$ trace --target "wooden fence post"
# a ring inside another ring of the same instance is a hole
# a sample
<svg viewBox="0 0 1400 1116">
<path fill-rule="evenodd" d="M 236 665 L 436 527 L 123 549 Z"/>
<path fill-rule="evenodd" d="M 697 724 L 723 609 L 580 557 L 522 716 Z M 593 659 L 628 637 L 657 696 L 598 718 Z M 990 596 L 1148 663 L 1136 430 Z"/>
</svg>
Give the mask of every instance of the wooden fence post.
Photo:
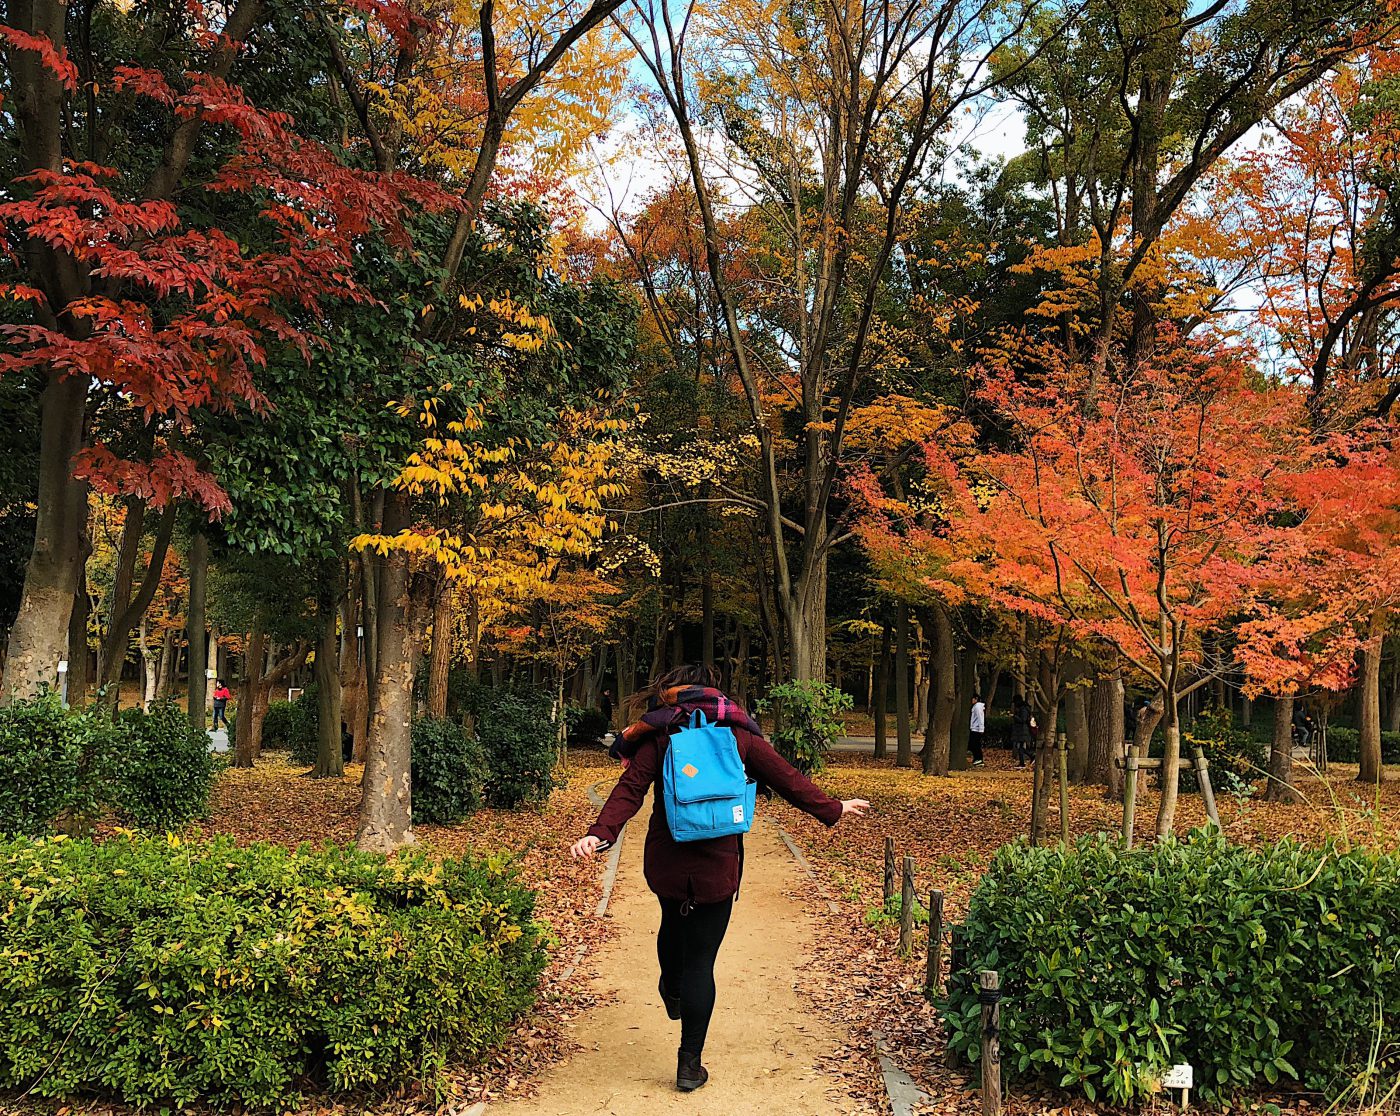
<svg viewBox="0 0 1400 1116">
<path fill-rule="evenodd" d="M 1123 835 L 1125 848 L 1129 849 L 1133 848 L 1137 784 L 1139 759 L 1135 741 L 1128 748 L 1125 764 Z"/>
<path fill-rule="evenodd" d="M 981 1038 L 982 1116 L 1000 1116 L 1002 1109 L 1002 1094 L 1000 1060 L 999 1019 L 1000 983 L 999 974 L 993 970 L 982 970 L 979 975 L 979 998 L 981 1006 L 982 1033 Z"/>
<path fill-rule="evenodd" d="M 914 884 L 915 861 L 913 857 L 905 856 L 903 862 L 899 943 L 899 952 L 903 957 L 912 955 L 913 941 L 914 910 L 916 903 Z"/>
<path fill-rule="evenodd" d="M 1222 829 L 1217 809 L 1215 797 L 1209 773 L 1209 764 L 1200 745 L 1194 745 L 1193 750 L 1193 758 L 1199 787 L 1203 800 L 1207 816 L 1217 829 Z"/>
<path fill-rule="evenodd" d="M 932 998 L 938 994 L 941 972 L 942 941 L 943 931 L 943 909 L 944 897 L 941 890 L 931 890 L 929 905 L 929 935 L 926 968 L 925 993 Z"/>
<path fill-rule="evenodd" d="M 885 839 L 884 854 L 884 875 L 882 903 L 886 909 L 895 892 L 896 864 L 894 838 L 888 835 Z"/>
</svg>

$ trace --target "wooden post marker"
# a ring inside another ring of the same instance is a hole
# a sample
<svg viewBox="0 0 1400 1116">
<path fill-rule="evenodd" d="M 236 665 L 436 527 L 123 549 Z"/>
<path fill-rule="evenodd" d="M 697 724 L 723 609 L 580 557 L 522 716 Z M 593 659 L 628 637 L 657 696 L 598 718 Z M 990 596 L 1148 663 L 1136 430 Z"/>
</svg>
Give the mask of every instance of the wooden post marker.
<svg viewBox="0 0 1400 1116">
<path fill-rule="evenodd" d="M 888 835 L 885 839 L 884 854 L 884 875 L 882 903 L 887 907 L 889 901 L 895 893 L 895 883 L 896 869 L 894 838 Z"/>
<path fill-rule="evenodd" d="M 915 861 L 913 857 L 905 856 L 903 860 L 899 941 L 899 951 L 902 956 L 912 955 L 913 943 L 914 910 L 916 902 L 914 886 Z"/>
<path fill-rule="evenodd" d="M 925 993 L 932 998 L 938 994 L 941 975 L 941 968 L 943 925 L 943 909 L 944 897 L 942 892 L 936 889 L 931 891 L 929 903 L 929 934 L 926 970 Z"/>
<path fill-rule="evenodd" d="M 981 1038 L 982 1110 L 983 1116 L 1000 1116 L 1002 1109 L 1002 1094 L 1000 1060 L 999 1022 L 1000 1016 L 1000 975 L 994 970 L 982 970 L 979 975 L 979 997 L 981 1008 L 982 1034 Z"/>
</svg>

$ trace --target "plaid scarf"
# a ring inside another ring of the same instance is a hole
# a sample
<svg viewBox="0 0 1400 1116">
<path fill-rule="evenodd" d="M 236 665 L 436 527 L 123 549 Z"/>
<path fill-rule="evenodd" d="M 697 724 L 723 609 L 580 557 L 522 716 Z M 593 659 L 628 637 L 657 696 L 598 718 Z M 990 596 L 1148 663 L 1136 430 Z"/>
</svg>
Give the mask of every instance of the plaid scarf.
<svg viewBox="0 0 1400 1116">
<path fill-rule="evenodd" d="M 624 728 L 610 749 L 610 755 L 618 759 L 631 759 L 645 740 L 653 733 L 664 733 L 687 722 L 695 711 L 700 711 L 709 722 L 761 736 L 761 729 L 747 712 L 718 689 L 693 685 L 666 689 L 651 700 L 649 710 L 640 719 Z"/>
</svg>

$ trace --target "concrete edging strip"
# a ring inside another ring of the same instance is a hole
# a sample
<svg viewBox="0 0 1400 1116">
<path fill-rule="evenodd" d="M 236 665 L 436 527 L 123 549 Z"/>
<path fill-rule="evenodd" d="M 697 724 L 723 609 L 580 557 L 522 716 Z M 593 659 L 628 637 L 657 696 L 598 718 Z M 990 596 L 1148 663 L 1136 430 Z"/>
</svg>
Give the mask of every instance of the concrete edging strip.
<svg viewBox="0 0 1400 1116">
<path fill-rule="evenodd" d="M 624 825 L 611 849 L 603 880 L 602 892 L 594 913 L 594 918 L 601 918 L 605 916 L 611 898 L 619 868 L 622 845 L 628 826 Z M 561 984 L 570 980 L 586 953 L 587 945 L 580 942 L 570 963 L 561 973 L 558 980 Z M 588 787 L 587 792 L 590 802 L 599 807 L 604 804 L 605 798 L 597 789 L 604 784 L 600 783 Z"/>
</svg>

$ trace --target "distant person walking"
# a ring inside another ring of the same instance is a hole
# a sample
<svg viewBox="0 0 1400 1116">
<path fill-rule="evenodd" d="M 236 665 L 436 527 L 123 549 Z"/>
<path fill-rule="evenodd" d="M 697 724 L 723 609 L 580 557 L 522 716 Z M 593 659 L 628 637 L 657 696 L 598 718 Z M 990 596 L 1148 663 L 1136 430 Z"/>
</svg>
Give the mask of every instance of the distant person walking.
<svg viewBox="0 0 1400 1116">
<path fill-rule="evenodd" d="M 603 689 L 600 699 L 600 711 L 608 727 L 611 728 L 613 723 L 614 704 L 612 695 L 610 689 Z"/>
<path fill-rule="evenodd" d="M 655 787 L 654 807 L 645 841 L 644 876 L 662 908 L 656 948 L 661 972 L 658 989 L 669 1018 L 682 1022 L 675 1087 L 687 1093 L 704 1086 L 709 1076 L 701 1059 L 716 996 L 714 965 L 739 887 L 743 861 L 742 834 L 679 843 L 673 837 L 665 816 L 661 765 L 672 735 L 689 724 L 697 711 L 709 722 L 732 730 L 746 775 L 831 827 L 846 814 L 863 815 L 869 804 L 861 799 L 839 801 L 829 796 L 778 755 L 748 713 L 719 690 L 717 672 L 706 666 L 686 666 L 668 672 L 636 696 L 636 707 L 646 706 L 647 712 L 622 732 L 612 751 L 628 764 L 587 836 L 572 844 L 572 856 L 588 859 L 615 842 L 624 824 L 638 811 L 649 788 Z"/>
<path fill-rule="evenodd" d="M 975 700 L 971 710 L 969 729 L 969 750 L 972 756 L 973 766 L 978 767 L 983 766 L 984 760 L 983 744 L 986 730 L 986 702 L 979 694 Z"/>
<path fill-rule="evenodd" d="M 1017 695 L 1012 705 L 1012 722 L 1011 741 L 1017 766 L 1023 768 L 1032 752 L 1035 722 L 1032 710 L 1024 695 Z"/>
<path fill-rule="evenodd" d="M 226 711 L 231 694 L 223 679 L 217 679 L 214 691 L 212 704 L 213 712 L 213 730 L 218 731 L 222 720 L 223 727 L 227 730 L 228 726 Z"/>
</svg>

